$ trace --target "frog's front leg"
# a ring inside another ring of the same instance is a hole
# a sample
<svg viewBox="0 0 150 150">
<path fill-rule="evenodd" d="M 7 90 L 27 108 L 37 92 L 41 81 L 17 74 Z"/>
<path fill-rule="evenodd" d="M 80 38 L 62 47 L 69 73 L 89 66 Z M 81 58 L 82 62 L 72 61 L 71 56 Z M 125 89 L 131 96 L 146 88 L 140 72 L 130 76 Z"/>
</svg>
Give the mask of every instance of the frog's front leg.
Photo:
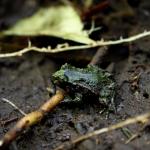
<svg viewBox="0 0 150 150">
<path fill-rule="evenodd" d="M 116 106 L 114 101 L 115 97 L 115 93 L 111 94 L 113 95 L 111 98 L 110 102 L 111 102 L 109 105 L 109 110 L 115 112 L 116 114 L 117 109 L 116 111 Z"/>
<path fill-rule="evenodd" d="M 56 86 L 51 79 L 48 80 L 48 84 L 47 91 L 49 92 L 49 96 L 52 96 L 56 94 Z"/>
<path fill-rule="evenodd" d="M 108 102 L 106 106 L 106 102 L 104 105 L 104 102 L 108 101 L 108 99 L 106 100 L 107 99 L 103 99 L 103 104 L 104 106 L 100 111 L 99 113 L 104 115 L 107 120 L 109 118 L 109 114 L 112 112 L 116 112 L 116 109 L 114 105 L 114 98 L 113 98 L 109 101 L 109 105 Z M 102 99 L 101 100 L 102 102 Z"/>
<path fill-rule="evenodd" d="M 76 102 L 81 102 L 83 97 L 84 96 L 80 93 L 75 93 L 75 97 L 73 101 Z"/>
<path fill-rule="evenodd" d="M 68 95 L 67 95 L 63 101 L 61 102 L 64 103 L 76 103 L 81 102 L 83 96 L 81 96 L 83 95 L 79 93 L 75 93 L 73 97 Z"/>
</svg>

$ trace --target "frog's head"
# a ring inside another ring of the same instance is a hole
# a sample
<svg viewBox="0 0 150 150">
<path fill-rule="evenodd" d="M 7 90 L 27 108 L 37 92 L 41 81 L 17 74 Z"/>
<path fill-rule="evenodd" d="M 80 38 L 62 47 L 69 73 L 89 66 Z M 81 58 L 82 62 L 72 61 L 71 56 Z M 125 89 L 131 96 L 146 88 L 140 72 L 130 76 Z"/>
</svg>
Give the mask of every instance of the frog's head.
<svg viewBox="0 0 150 150">
<path fill-rule="evenodd" d="M 64 65 L 60 68 L 61 69 L 57 71 L 53 74 L 52 78 L 53 77 L 55 83 L 58 82 L 67 82 L 67 76 L 65 74 L 66 69 L 67 65 L 66 63 L 65 65 Z"/>
<path fill-rule="evenodd" d="M 53 76 L 54 82 L 59 82 L 57 81 L 61 82 L 65 82 L 67 79 L 64 74 L 65 72 L 65 70 L 61 70 L 60 68 L 60 70 L 54 73 Z"/>
</svg>

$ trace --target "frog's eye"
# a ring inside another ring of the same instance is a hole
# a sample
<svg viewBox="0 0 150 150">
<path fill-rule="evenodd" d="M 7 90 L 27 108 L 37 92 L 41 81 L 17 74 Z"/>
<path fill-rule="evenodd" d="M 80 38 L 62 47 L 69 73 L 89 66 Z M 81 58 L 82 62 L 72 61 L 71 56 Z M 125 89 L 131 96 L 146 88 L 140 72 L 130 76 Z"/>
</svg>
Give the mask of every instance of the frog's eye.
<svg viewBox="0 0 150 150">
<path fill-rule="evenodd" d="M 81 78 L 77 81 L 80 83 L 81 82 L 85 82 L 85 79 L 83 78 Z"/>
<path fill-rule="evenodd" d="M 66 82 L 69 81 L 69 77 L 64 73 L 64 78 L 62 79 Z"/>
<path fill-rule="evenodd" d="M 110 77 L 112 77 L 112 74 L 108 73 L 110 72 L 105 72 L 105 76 Z"/>
</svg>

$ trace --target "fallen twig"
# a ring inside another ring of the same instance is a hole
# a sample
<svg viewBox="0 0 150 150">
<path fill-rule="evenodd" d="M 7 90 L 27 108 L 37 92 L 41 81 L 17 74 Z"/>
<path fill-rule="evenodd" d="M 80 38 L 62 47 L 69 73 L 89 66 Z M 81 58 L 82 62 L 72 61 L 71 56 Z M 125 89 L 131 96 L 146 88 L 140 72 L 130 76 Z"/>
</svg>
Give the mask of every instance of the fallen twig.
<svg viewBox="0 0 150 150">
<path fill-rule="evenodd" d="M 4 126 L 12 122 L 17 120 L 18 118 L 19 117 L 16 117 L 12 118 L 4 120 L 0 120 L 0 126 Z"/>
<path fill-rule="evenodd" d="M 94 65 L 96 65 L 102 63 L 102 61 L 105 59 L 103 58 L 108 52 L 108 51 L 107 47 L 102 47 L 98 49 L 96 53 L 93 57 L 89 64 Z"/>
<path fill-rule="evenodd" d="M 17 110 L 24 116 L 27 114 L 24 112 L 17 106 L 9 100 L 5 98 L 2 98 L 2 101 L 6 102 L 16 109 Z"/>
<path fill-rule="evenodd" d="M 150 122 L 145 123 L 147 124 L 143 124 L 145 125 L 141 127 L 136 133 L 132 134 L 132 136 L 124 143 L 127 144 L 132 141 L 141 136 L 142 132 L 148 127 L 150 126 Z"/>
<path fill-rule="evenodd" d="M 30 41 L 28 46 L 29 47 L 27 47 L 16 52 L 0 54 L 0 58 L 10 57 L 21 56 L 25 53 L 29 52 L 30 51 L 34 51 L 42 53 L 56 53 L 66 51 L 76 50 L 87 49 L 97 47 L 103 46 L 114 45 L 123 43 L 127 43 L 143 38 L 147 36 L 150 36 L 150 31 L 144 31 L 144 32 L 130 37 L 128 38 L 124 38 L 124 40 L 121 36 L 120 39 L 115 41 L 104 41 L 104 39 L 99 40 L 101 41 L 96 41 L 90 44 L 86 45 L 73 46 L 69 46 L 67 43 L 58 45 L 57 46 L 56 48 L 52 49 L 51 46 L 48 46 L 46 49 L 45 47 L 41 48 L 35 46 L 31 46 L 31 45 Z"/>
<path fill-rule="evenodd" d="M 33 125 L 37 123 L 49 112 L 57 105 L 58 105 L 59 102 L 63 100 L 65 95 L 64 91 L 63 91 L 59 89 L 60 90 L 57 90 L 55 95 L 53 96 L 46 102 L 37 110 L 25 115 L 22 119 L 19 120 L 13 128 L 8 131 L 0 141 L 0 149 L 2 149 L 9 145 L 12 141 L 16 139 L 24 130 Z"/>
<path fill-rule="evenodd" d="M 144 114 L 131 118 L 130 118 L 116 124 L 112 125 L 108 127 L 103 128 L 98 130 L 96 130 L 93 132 L 88 133 L 79 137 L 74 140 L 70 141 L 69 146 L 67 143 L 67 145 L 70 149 L 72 145 L 73 146 L 85 140 L 94 136 L 109 132 L 115 130 L 126 126 L 129 125 L 140 122 L 145 123 L 149 121 L 150 117 L 150 112 Z M 66 143 L 63 143 L 63 144 L 54 149 L 55 150 L 60 150 L 67 149 L 65 148 L 66 144 Z"/>
<path fill-rule="evenodd" d="M 127 144 L 136 138 L 140 135 L 140 132 L 134 134 L 124 143 Z"/>
</svg>

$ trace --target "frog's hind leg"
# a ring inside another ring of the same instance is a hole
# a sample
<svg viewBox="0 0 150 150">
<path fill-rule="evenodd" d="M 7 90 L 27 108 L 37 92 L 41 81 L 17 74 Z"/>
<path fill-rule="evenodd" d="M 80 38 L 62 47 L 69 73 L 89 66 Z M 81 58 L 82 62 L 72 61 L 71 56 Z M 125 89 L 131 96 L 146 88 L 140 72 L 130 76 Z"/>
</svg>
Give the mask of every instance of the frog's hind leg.
<svg viewBox="0 0 150 150">
<path fill-rule="evenodd" d="M 75 97 L 73 101 L 77 102 L 81 102 L 82 101 L 83 95 L 79 93 L 75 93 Z"/>
<path fill-rule="evenodd" d="M 60 103 L 77 103 L 81 102 L 82 98 L 82 94 L 78 93 L 75 93 L 74 97 L 73 98 L 70 96 L 69 95 L 65 97 L 65 99 Z"/>
<path fill-rule="evenodd" d="M 109 107 L 109 111 L 112 112 L 116 113 L 117 111 L 115 101 L 115 94 L 114 91 L 110 100 L 110 103 L 108 107 Z"/>
<path fill-rule="evenodd" d="M 101 111 L 100 109 L 100 113 L 99 111 L 100 114 L 105 116 L 106 120 L 107 119 L 109 118 L 109 114 L 110 112 L 108 108 L 104 107 Z"/>
</svg>

